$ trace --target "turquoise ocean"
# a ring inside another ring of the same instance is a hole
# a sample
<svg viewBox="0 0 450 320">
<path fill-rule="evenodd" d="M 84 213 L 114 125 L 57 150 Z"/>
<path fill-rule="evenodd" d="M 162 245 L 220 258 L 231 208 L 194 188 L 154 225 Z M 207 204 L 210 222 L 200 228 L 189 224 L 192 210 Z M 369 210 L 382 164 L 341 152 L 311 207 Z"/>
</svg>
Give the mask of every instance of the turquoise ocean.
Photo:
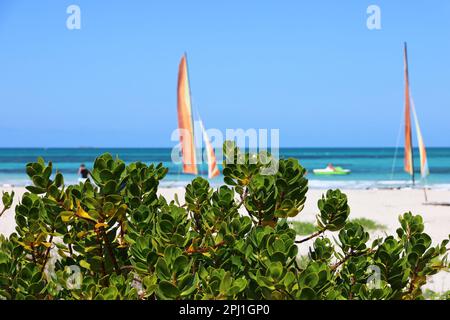
<svg viewBox="0 0 450 320">
<path fill-rule="evenodd" d="M 281 148 L 279 152 L 280 158 L 296 158 L 307 169 L 310 188 L 345 188 L 354 189 L 406 187 L 410 185 L 410 178 L 403 170 L 403 150 L 392 148 Z M 90 169 L 96 157 L 105 152 L 109 152 L 114 156 L 118 156 L 126 162 L 141 161 L 147 163 L 157 163 L 162 162 L 169 170 L 168 174 L 161 185 L 166 187 L 186 185 L 194 176 L 181 173 L 180 165 L 174 164 L 171 160 L 171 148 L 144 148 L 140 149 L 122 148 L 111 148 L 107 149 L 93 148 L 73 148 L 69 149 L 59 148 L 46 149 L 36 148 L 2 148 L 0 152 L 0 185 L 24 186 L 31 183 L 25 172 L 26 163 L 36 161 L 38 156 L 42 156 L 46 161 L 52 161 L 55 168 L 64 174 L 66 183 L 77 183 L 77 169 L 82 162 Z M 420 180 L 420 174 L 416 175 L 418 186 L 426 185 L 431 188 L 442 189 L 450 189 L 450 148 L 427 148 L 430 174 L 425 181 Z M 323 168 L 329 163 L 352 170 L 351 174 L 344 176 L 317 176 L 312 173 L 312 169 Z M 200 175 L 207 176 L 207 166 L 204 164 L 199 167 Z M 222 184 L 222 177 L 218 177 L 210 181 L 214 185 Z M 419 172 L 419 162 L 417 149 L 415 152 L 415 159 L 416 171 Z"/>
</svg>

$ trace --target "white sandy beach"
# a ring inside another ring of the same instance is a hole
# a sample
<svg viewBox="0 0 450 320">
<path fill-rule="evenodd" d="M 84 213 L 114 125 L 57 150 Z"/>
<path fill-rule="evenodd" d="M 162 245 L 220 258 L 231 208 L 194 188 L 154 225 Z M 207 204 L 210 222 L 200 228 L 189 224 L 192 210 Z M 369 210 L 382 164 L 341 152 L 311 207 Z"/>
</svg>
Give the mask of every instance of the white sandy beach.
<svg viewBox="0 0 450 320">
<path fill-rule="evenodd" d="M 450 235 L 450 206 L 425 205 L 423 190 L 400 189 L 402 190 L 343 190 L 348 196 L 351 209 L 350 218 L 368 218 L 387 227 L 385 231 L 377 231 L 371 234 L 373 238 L 379 235 L 383 236 L 385 232 L 391 234 L 395 234 L 395 230 L 399 227 L 398 216 L 409 211 L 423 216 L 425 224 L 425 230 L 432 238 L 436 244 Z M 308 222 L 314 222 L 317 211 L 317 201 L 326 190 L 313 189 L 308 191 L 306 205 L 304 209 L 294 220 Z M 7 236 L 15 230 L 14 209 L 9 209 L 0 219 L 0 233 Z M 432 278 L 433 280 L 426 287 L 437 291 L 450 290 L 450 274 L 444 272 Z M 429 202 L 450 202 L 450 190 L 427 190 Z M 159 192 L 169 200 L 177 193 L 180 200 L 184 199 L 184 188 L 161 188 Z M 27 189 L 22 187 L 0 187 L 0 191 L 15 191 L 15 205 Z M 299 251 L 302 255 L 308 252 L 308 243 L 304 243 Z"/>
</svg>

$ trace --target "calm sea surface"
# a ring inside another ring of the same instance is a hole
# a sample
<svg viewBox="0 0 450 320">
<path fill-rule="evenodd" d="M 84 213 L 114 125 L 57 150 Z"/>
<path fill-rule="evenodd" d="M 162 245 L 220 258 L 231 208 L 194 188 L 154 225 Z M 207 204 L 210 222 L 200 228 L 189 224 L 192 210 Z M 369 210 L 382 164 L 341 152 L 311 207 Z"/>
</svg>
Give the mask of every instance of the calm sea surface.
<svg viewBox="0 0 450 320">
<path fill-rule="evenodd" d="M 285 148 L 280 150 L 280 158 L 287 158 L 292 157 L 300 160 L 301 164 L 310 172 L 308 176 L 311 188 L 385 188 L 407 186 L 409 182 L 409 176 L 403 172 L 403 149 L 398 149 L 396 161 L 394 162 L 395 148 Z M 98 155 L 108 152 L 115 156 L 117 155 L 126 162 L 141 161 L 147 163 L 161 163 L 170 169 L 162 185 L 169 186 L 185 185 L 193 176 L 181 174 L 181 167 L 171 162 L 171 148 L 139 149 L 98 149 L 94 148 L 66 149 L 32 149 L 0 149 L 0 185 L 26 185 L 31 184 L 25 172 L 25 165 L 36 160 L 38 156 L 42 156 L 46 161 L 52 161 L 55 168 L 64 174 L 66 183 L 77 183 L 77 170 L 80 164 L 85 163 L 89 169 Z M 430 175 L 427 180 L 419 182 L 434 188 L 450 189 L 450 148 L 427 148 L 430 171 Z M 317 176 L 312 173 L 313 169 L 325 167 L 329 163 L 349 169 L 353 172 L 345 176 Z M 207 167 L 205 163 L 200 169 L 200 174 L 207 175 Z M 213 185 L 222 183 L 222 176 L 212 180 Z M 416 152 L 415 165 L 419 164 L 418 153 Z M 416 179 L 421 179 L 418 174 Z"/>
</svg>

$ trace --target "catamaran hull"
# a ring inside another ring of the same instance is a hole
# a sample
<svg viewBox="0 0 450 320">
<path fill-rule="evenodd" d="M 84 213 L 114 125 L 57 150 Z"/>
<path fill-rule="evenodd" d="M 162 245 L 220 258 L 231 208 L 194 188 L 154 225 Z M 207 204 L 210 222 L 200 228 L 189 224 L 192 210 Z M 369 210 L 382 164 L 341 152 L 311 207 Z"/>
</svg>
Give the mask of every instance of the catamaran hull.
<svg viewBox="0 0 450 320">
<path fill-rule="evenodd" d="M 323 169 L 314 169 L 313 172 L 316 175 L 347 175 L 351 173 L 351 171 L 349 170 L 344 169 L 342 170 L 334 171 Z"/>
</svg>

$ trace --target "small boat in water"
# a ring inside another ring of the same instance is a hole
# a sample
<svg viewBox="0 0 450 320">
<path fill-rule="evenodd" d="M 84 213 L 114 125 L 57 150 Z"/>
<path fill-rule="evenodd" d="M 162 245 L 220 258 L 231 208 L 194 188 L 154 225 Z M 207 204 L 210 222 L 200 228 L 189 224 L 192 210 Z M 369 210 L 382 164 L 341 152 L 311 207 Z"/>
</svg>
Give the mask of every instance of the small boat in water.
<svg viewBox="0 0 450 320">
<path fill-rule="evenodd" d="M 313 172 L 314 174 L 319 175 L 346 175 L 351 173 L 351 170 L 346 169 L 342 169 L 344 168 L 338 166 L 334 167 L 327 166 L 326 168 L 322 169 L 314 169 Z"/>
</svg>

